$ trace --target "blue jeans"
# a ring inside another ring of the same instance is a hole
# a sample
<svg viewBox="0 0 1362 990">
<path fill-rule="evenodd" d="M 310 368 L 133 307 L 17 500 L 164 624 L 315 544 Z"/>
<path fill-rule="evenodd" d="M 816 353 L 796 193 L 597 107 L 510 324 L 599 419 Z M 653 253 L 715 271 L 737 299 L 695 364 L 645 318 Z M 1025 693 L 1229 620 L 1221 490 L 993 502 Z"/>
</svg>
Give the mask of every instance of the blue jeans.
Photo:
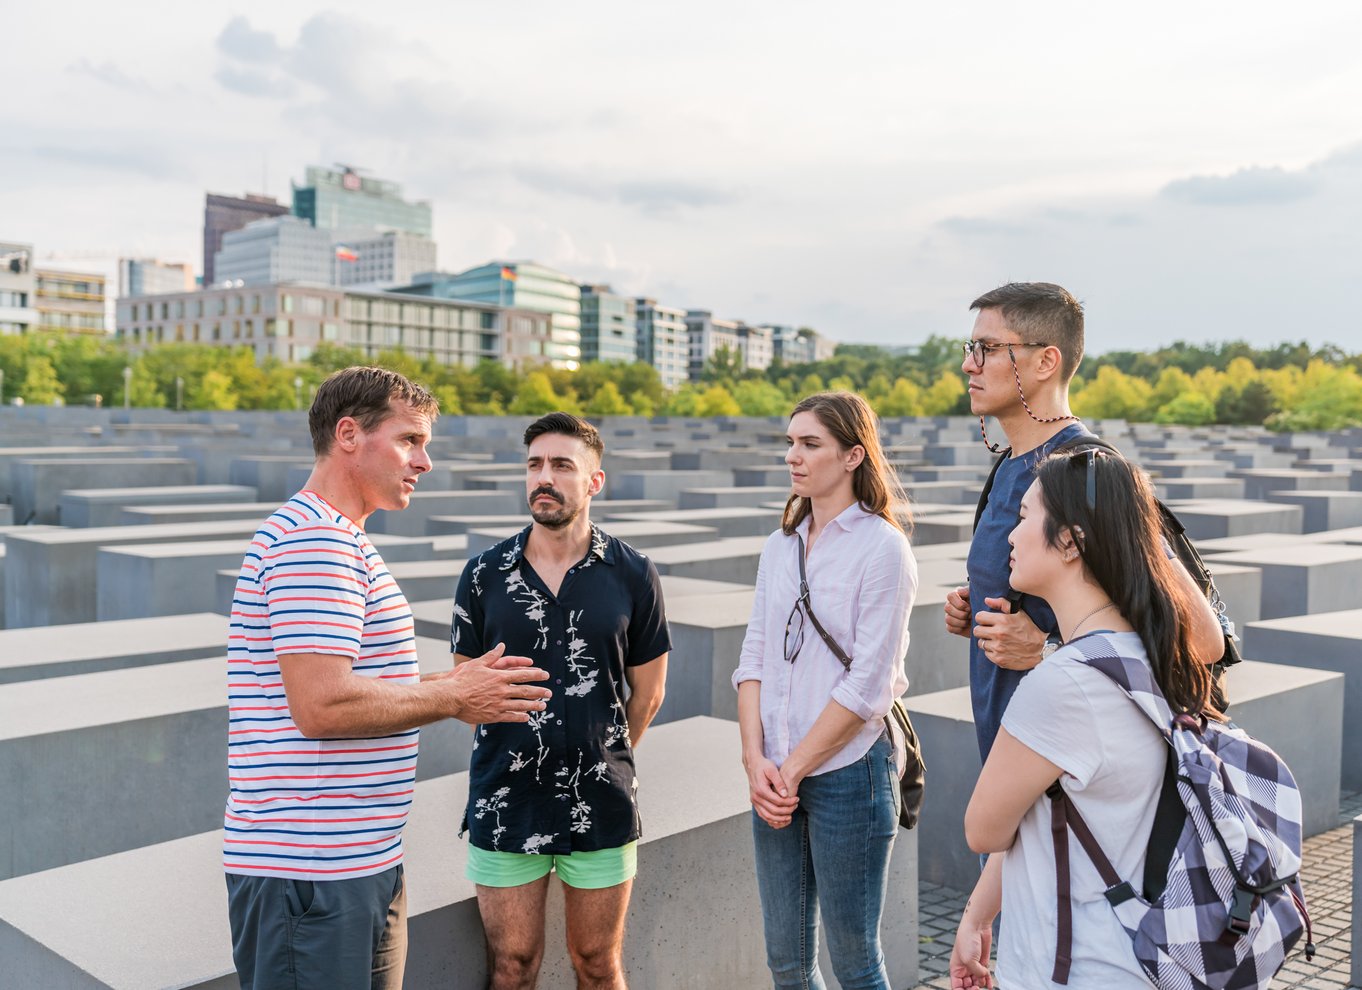
<svg viewBox="0 0 1362 990">
<path fill-rule="evenodd" d="M 890 990 L 880 940 L 880 923 L 886 889 L 889 858 L 898 828 L 898 779 L 890 743 L 882 736 L 862 758 L 843 768 L 803 779 L 798 790 L 799 803 L 790 825 L 774 830 L 753 811 L 756 869 L 762 906 L 769 967 L 776 987 L 821 990 L 826 986 L 818 967 L 818 926 L 821 909 L 833 968 L 843 990 Z"/>
</svg>

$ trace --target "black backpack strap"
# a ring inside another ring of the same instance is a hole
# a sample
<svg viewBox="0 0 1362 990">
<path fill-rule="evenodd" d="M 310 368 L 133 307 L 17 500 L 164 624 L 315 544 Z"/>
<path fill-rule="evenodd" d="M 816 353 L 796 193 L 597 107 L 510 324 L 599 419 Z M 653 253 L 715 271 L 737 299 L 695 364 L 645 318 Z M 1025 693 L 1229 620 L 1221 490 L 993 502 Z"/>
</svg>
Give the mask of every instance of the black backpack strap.
<svg viewBox="0 0 1362 990">
<path fill-rule="evenodd" d="M 977 529 L 986 506 L 998 471 L 1001 465 L 1011 454 L 1011 448 L 1009 447 L 1001 452 L 994 462 L 983 487 L 976 508 L 972 531 Z"/>
<path fill-rule="evenodd" d="M 1176 845 L 1184 827 L 1187 813 L 1177 789 L 1177 764 L 1172 747 L 1167 750 L 1167 760 L 1152 829 L 1147 846 L 1143 882 L 1144 899 L 1153 903 L 1164 892 L 1167 882 L 1167 873 Z"/>
</svg>

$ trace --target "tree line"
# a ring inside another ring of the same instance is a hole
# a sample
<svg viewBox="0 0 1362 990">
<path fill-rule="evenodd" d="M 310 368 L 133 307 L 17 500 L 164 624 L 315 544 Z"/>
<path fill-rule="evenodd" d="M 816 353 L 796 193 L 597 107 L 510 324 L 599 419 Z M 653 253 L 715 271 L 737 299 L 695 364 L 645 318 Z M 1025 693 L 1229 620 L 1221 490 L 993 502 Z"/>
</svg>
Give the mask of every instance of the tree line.
<svg viewBox="0 0 1362 990">
<path fill-rule="evenodd" d="M 645 364 L 588 363 L 573 371 L 548 368 L 514 370 L 489 360 L 472 367 L 450 367 L 396 350 L 385 351 L 371 361 L 422 382 L 437 395 L 446 414 L 533 415 L 561 408 L 586 415 L 783 416 L 803 395 L 829 388 L 863 392 L 881 417 L 969 413 L 959 340 L 934 336 L 911 348 L 887 349 L 864 345 L 841 345 L 833 357 L 818 363 L 790 365 L 778 362 L 761 371 L 744 370 L 737 355 L 722 349 L 706 366 L 700 380 L 667 391 L 654 368 Z M 1195 425 L 1224 424 L 1263 425 L 1276 430 L 1332 429 L 1362 424 L 1362 356 L 1331 346 L 1313 348 L 1304 343 L 1255 348 L 1242 342 L 1200 345 L 1179 343 L 1151 351 L 1119 351 L 1085 359 L 1071 391 L 1075 413 L 1083 417 Z M 35 404 L 118 405 L 199 410 L 274 410 L 306 407 L 314 387 L 334 369 L 370 361 L 360 351 L 323 343 L 304 363 L 256 362 L 251 350 L 172 343 L 136 353 L 113 339 L 74 335 L 30 334 L 0 336 L 0 399 Z"/>
</svg>

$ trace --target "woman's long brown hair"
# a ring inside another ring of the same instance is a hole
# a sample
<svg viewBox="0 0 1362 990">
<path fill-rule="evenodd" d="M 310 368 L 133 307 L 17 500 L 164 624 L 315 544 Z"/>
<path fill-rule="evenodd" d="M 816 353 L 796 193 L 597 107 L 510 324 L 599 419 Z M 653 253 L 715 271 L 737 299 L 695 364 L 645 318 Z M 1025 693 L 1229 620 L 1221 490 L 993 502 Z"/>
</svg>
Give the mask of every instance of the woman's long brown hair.
<svg viewBox="0 0 1362 990">
<path fill-rule="evenodd" d="M 790 418 L 802 412 L 812 412 L 844 452 L 860 445 L 866 454 L 853 473 L 852 482 L 853 493 L 865 511 L 878 515 L 905 533 L 911 529 L 911 517 L 906 493 L 894 470 L 889 465 L 880 442 L 876 415 L 864 397 L 853 392 L 836 391 L 813 394 L 801 400 L 793 409 Z M 812 510 L 809 498 L 791 494 L 785 507 L 782 519 L 782 531 L 790 536 Z"/>
<path fill-rule="evenodd" d="M 1045 537 L 1052 547 L 1059 548 L 1063 531 L 1072 531 L 1081 559 L 1091 575 L 1142 639 L 1155 679 L 1174 713 L 1201 713 L 1220 718 L 1210 701 L 1212 681 L 1209 668 L 1193 655 L 1190 636 L 1192 603 L 1173 569 L 1179 565 L 1166 554 L 1159 512 L 1150 483 L 1138 466 L 1102 450 L 1057 454 L 1041 462 L 1036 472 L 1046 516 Z"/>
</svg>

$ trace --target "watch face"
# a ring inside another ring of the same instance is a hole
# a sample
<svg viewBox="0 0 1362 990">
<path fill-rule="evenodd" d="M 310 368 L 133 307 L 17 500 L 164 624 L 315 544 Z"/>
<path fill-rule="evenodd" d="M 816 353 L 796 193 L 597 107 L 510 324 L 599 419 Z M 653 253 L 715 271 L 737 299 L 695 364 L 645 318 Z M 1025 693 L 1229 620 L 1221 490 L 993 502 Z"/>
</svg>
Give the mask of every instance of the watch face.
<svg viewBox="0 0 1362 990">
<path fill-rule="evenodd" d="M 1059 648 L 1060 644 L 1052 639 L 1047 639 L 1042 649 L 1042 659 L 1047 658 L 1055 652 Z"/>
</svg>

